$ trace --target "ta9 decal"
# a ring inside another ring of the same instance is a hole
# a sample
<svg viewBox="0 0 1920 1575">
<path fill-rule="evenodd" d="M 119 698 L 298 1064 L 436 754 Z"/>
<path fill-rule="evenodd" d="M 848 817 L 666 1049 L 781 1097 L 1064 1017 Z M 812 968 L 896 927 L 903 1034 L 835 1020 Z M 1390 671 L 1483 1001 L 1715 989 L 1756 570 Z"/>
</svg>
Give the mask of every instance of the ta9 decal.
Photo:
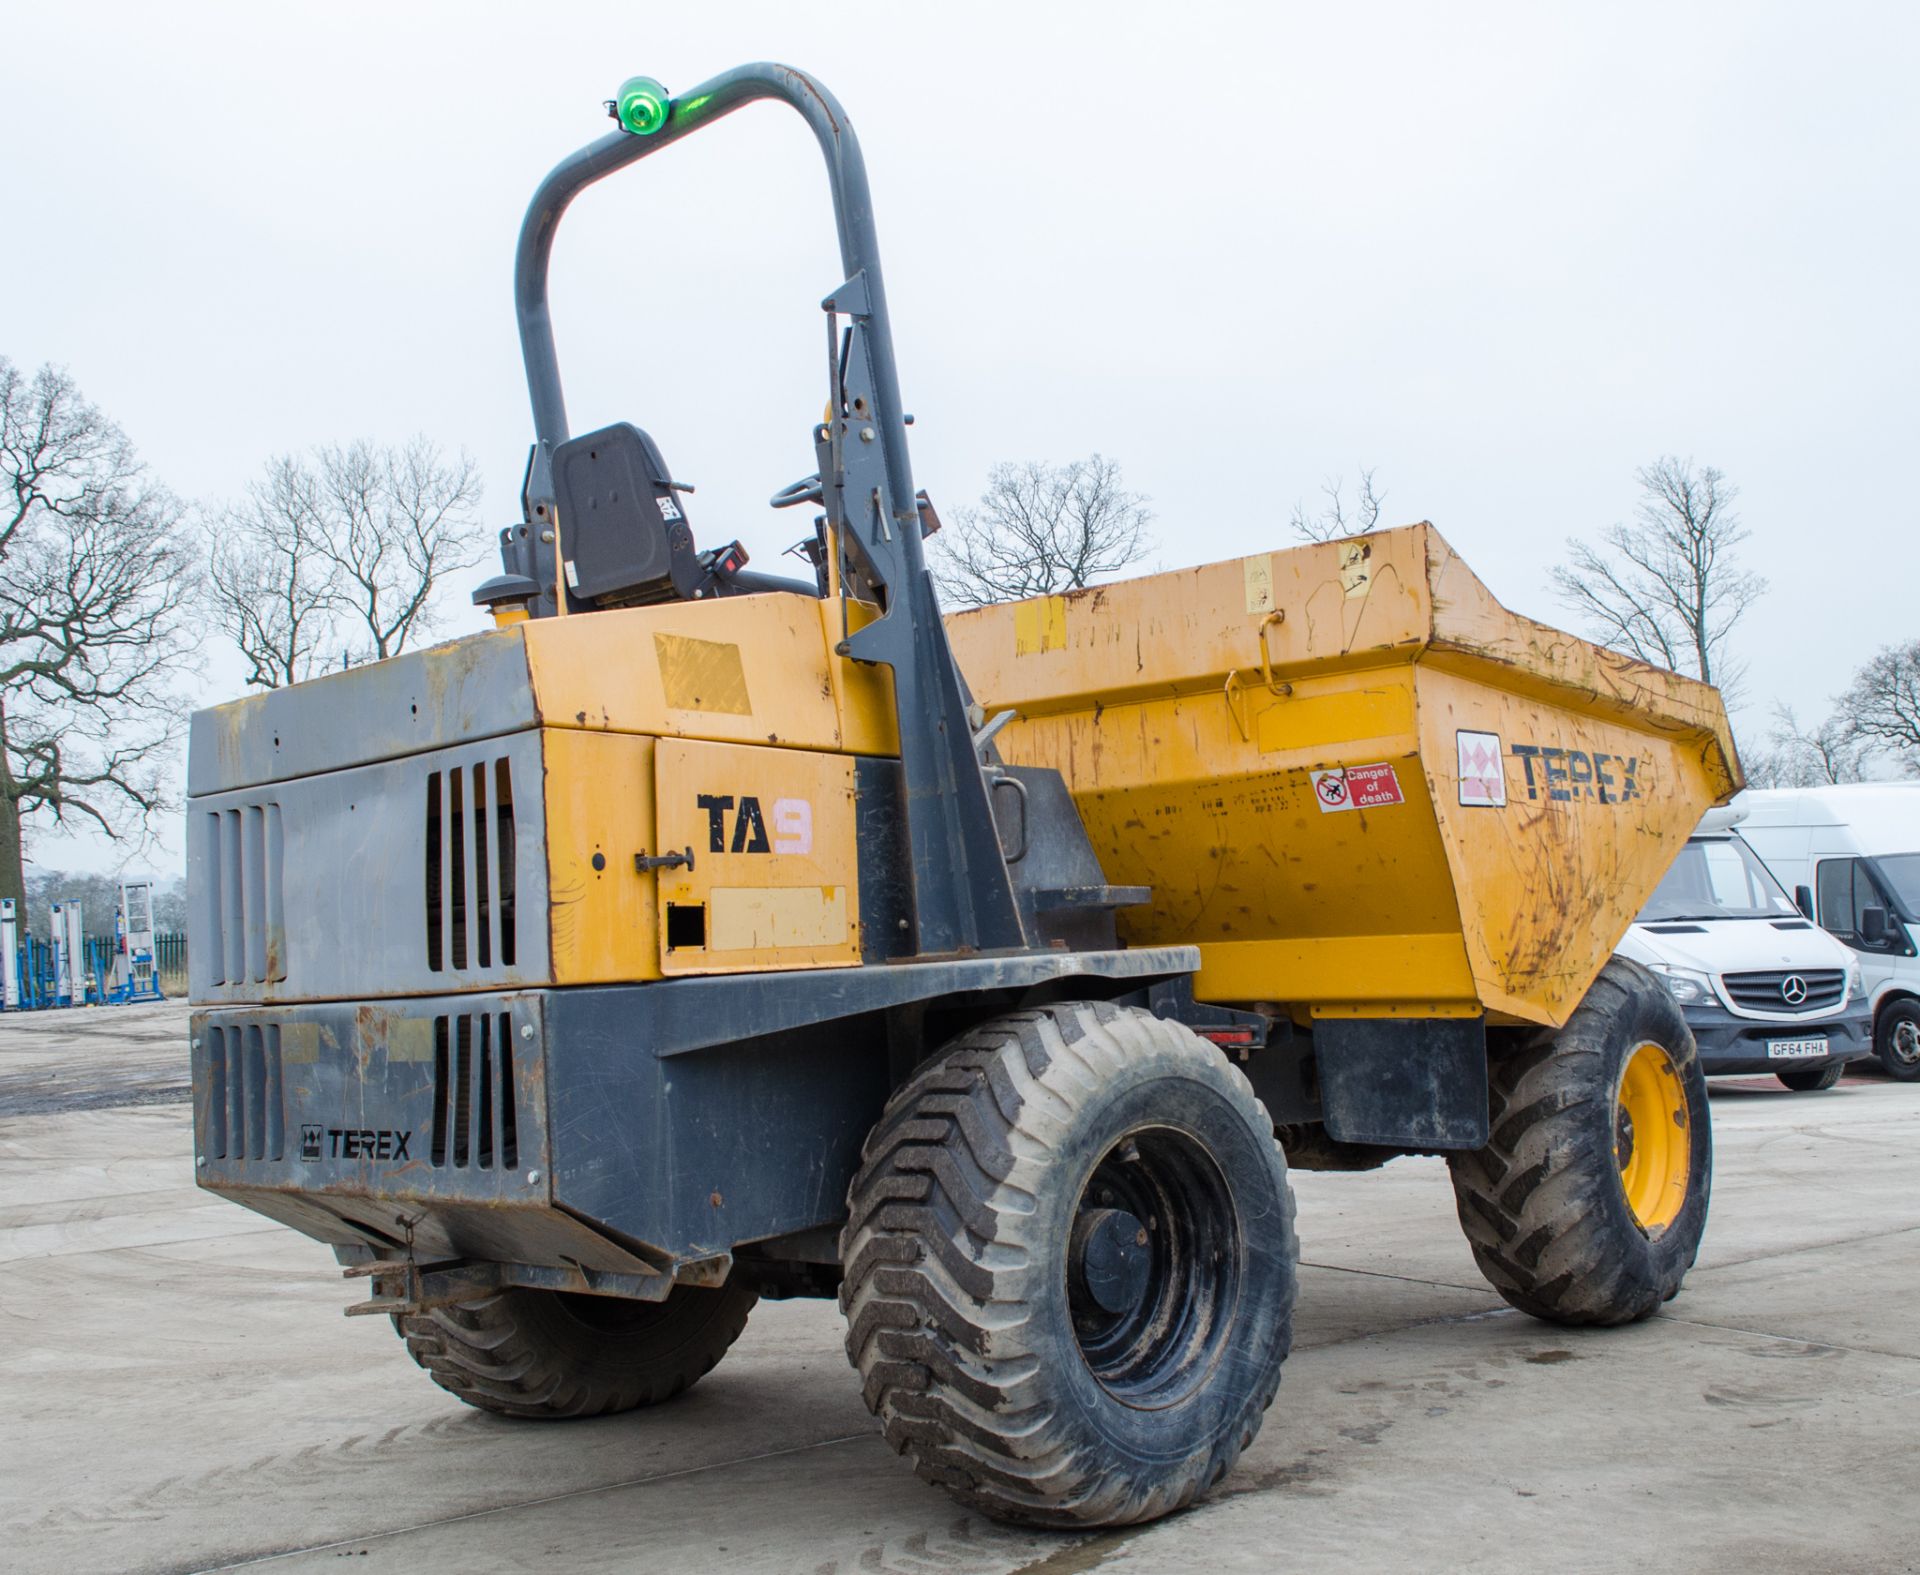
<svg viewBox="0 0 1920 1575">
<path fill-rule="evenodd" d="M 1528 798 L 1560 801 L 1587 800 L 1607 805 L 1622 804 L 1643 797 L 1637 777 L 1638 757 L 1565 748 L 1514 744 L 1510 752 L 1523 765 Z"/>
<path fill-rule="evenodd" d="M 743 795 L 737 799 L 732 795 L 698 794 L 695 805 L 708 815 L 709 851 L 716 853 L 749 854 L 810 854 L 813 846 L 813 820 L 811 804 L 803 799 L 786 798 L 775 800 L 771 806 L 773 837 L 769 839 L 766 817 L 757 796 Z"/>
</svg>

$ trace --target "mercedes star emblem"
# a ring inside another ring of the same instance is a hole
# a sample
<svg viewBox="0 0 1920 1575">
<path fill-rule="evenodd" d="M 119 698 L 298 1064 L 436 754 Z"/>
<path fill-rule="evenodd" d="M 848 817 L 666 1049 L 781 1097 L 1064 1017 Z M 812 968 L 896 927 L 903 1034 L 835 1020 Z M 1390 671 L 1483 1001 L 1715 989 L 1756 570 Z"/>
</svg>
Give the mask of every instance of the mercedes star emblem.
<svg viewBox="0 0 1920 1575">
<path fill-rule="evenodd" d="M 1782 997 L 1788 1005 L 1797 1006 L 1804 1003 L 1808 995 L 1808 987 L 1804 979 L 1796 974 L 1790 974 L 1782 981 L 1781 990 Z"/>
</svg>

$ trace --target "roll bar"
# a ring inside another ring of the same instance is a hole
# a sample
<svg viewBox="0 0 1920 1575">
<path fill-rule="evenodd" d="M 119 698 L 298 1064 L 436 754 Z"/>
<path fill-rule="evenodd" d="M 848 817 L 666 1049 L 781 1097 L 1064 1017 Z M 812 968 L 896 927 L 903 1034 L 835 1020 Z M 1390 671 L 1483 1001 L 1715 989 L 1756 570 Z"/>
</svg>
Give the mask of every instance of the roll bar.
<svg viewBox="0 0 1920 1575">
<path fill-rule="evenodd" d="M 734 68 L 671 100 L 659 130 L 643 135 L 623 129 L 594 141 L 557 165 L 536 190 L 521 228 L 515 262 L 515 302 L 536 437 L 523 499 L 529 528 L 553 517 L 553 451 L 570 437 L 547 296 L 550 253 L 557 224 L 574 198 L 587 187 L 758 99 L 782 101 L 808 122 L 826 162 L 845 281 L 822 301 L 834 350 L 830 417 L 814 429 L 823 505 L 838 546 L 853 558 L 884 608 L 883 615 L 846 635 L 839 654 L 892 667 L 902 769 L 901 803 L 911 843 L 914 922 L 909 951 L 924 958 L 1028 947 L 969 722 L 969 699 L 947 640 L 924 554 L 868 181 L 859 143 L 843 109 L 822 84 L 792 67 L 762 62 Z"/>
<path fill-rule="evenodd" d="M 536 438 L 528 497 L 551 505 L 550 452 L 570 436 L 548 301 L 549 262 L 555 231 L 569 204 L 587 187 L 751 103 L 774 99 L 796 110 L 812 129 L 826 163 L 844 274 L 850 280 L 864 274 L 877 422 L 888 429 L 889 491 L 902 519 L 916 514 L 872 205 L 863 155 L 846 113 L 828 90 L 802 70 L 761 61 L 732 69 L 673 99 L 667 124 L 649 137 L 618 130 L 590 144 L 555 166 L 535 192 L 520 230 L 514 270 L 515 302 Z"/>
</svg>

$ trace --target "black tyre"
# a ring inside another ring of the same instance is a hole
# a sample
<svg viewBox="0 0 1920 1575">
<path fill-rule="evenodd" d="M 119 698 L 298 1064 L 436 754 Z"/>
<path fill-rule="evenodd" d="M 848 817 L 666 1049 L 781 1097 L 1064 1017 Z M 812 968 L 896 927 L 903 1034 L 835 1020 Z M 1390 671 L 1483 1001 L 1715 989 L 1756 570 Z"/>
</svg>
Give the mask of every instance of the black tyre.
<svg viewBox="0 0 1920 1575">
<path fill-rule="evenodd" d="M 1882 1066 L 1891 1077 L 1901 1081 L 1920 1081 L 1920 1002 L 1901 1000 L 1890 1004 L 1881 1012 L 1876 1029 L 1876 1054 Z"/>
<path fill-rule="evenodd" d="M 1618 1325 L 1646 1317 L 1676 1293 L 1697 1252 L 1708 1210 L 1712 1156 L 1709 1111 L 1694 1040 L 1676 1003 L 1658 980 L 1640 965 L 1614 958 L 1561 1030 L 1542 1033 L 1490 1059 L 1491 1141 L 1483 1150 L 1449 1156 L 1459 1216 L 1482 1273 L 1511 1305 L 1538 1318 L 1571 1325 Z"/>
<path fill-rule="evenodd" d="M 1830 1061 L 1815 1068 L 1781 1071 L 1776 1074 L 1777 1078 L 1787 1089 L 1797 1092 L 1807 1092 L 1829 1090 L 1838 1084 L 1844 1070 L 1844 1062 Z"/>
<path fill-rule="evenodd" d="M 1296 1259 L 1292 1197 L 1271 1123 L 1242 1074 L 1186 1027 L 1103 1003 L 1054 1006 L 1007 1016 L 964 1035 L 895 1094 L 867 1143 L 842 1241 L 848 1352 L 887 1440 L 923 1477 L 984 1514 L 1031 1524 L 1071 1527 L 1142 1522 L 1181 1508 L 1221 1478 L 1254 1436 L 1274 1395 L 1290 1342 Z"/>
<path fill-rule="evenodd" d="M 596 1416 L 659 1403 L 680 1394 L 714 1368 L 742 1331 L 758 1295 L 752 1287 L 731 1282 L 720 1289 L 680 1286 L 660 1303 L 522 1288 L 509 1289 L 483 1300 L 440 1307 L 393 1319 L 410 1355 L 442 1388 L 480 1409 L 520 1418 L 563 1419 Z"/>
</svg>

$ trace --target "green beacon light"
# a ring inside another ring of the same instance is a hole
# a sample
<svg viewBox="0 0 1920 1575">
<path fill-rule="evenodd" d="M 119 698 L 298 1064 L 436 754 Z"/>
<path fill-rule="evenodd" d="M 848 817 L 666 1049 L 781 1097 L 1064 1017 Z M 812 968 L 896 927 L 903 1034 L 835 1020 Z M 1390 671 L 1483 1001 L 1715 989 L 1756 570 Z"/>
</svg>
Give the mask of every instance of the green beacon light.
<svg viewBox="0 0 1920 1575">
<path fill-rule="evenodd" d="M 670 95 L 659 82 L 649 77 L 637 76 L 624 81 L 616 99 L 609 107 L 622 128 L 635 135 L 648 136 L 666 126 L 671 106 Z"/>
</svg>

